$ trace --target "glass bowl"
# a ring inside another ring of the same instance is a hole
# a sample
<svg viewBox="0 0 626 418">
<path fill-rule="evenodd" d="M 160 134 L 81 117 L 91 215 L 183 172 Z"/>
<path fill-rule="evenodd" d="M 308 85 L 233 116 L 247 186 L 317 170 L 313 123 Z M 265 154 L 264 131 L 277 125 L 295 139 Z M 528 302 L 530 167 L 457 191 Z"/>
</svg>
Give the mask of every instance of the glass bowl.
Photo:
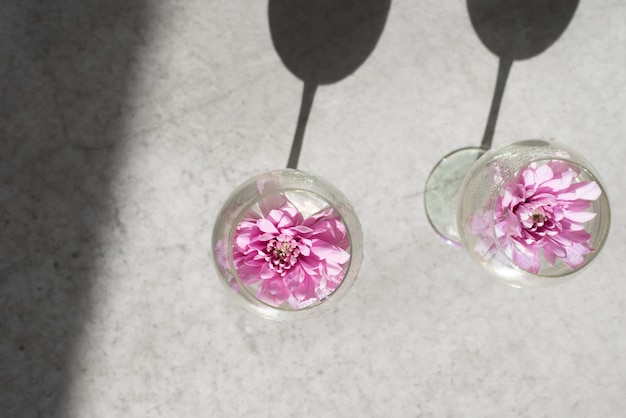
<svg viewBox="0 0 626 418">
<path fill-rule="evenodd" d="M 214 263 L 220 279 L 232 296 L 247 309 L 263 317 L 276 320 L 291 320 L 309 317 L 328 311 L 353 285 L 363 258 L 362 232 L 358 218 L 345 196 L 336 188 L 317 176 L 293 169 L 281 169 L 255 176 L 242 184 L 230 195 L 218 215 L 214 229 L 212 243 Z"/>
<path fill-rule="evenodd" d="M 513 143 L 487 152 L 477 160 L 465 177 L 460 193 L 457 211 L 457 225 L 462 244 L 466 251 L 493 276 L 514 287 L 547 287 L 566 282 L 590 263 L 601 250 L 607 238 L 610 224 L 610 207 L 606 191 L 592 166 L 581 155 L 558 143 L 539 140 L 527 140 Z"/>
</svg>

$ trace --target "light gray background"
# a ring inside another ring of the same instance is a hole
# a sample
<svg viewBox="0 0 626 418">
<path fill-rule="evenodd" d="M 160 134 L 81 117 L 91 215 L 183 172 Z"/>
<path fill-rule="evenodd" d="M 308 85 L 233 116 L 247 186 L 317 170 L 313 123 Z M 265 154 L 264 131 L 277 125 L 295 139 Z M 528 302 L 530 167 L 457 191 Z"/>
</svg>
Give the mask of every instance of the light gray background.
<svg viewBox="0 0 626 418">
<path fill-rule="evenodd" d="M 382 37 L 369 59 L 350 77 L 317 90 L 298 167 L 322 176 L 345 192 L 360 216 L 365 236 L 365 260 L 354 288 L 331 314 L 300 323 L 275 323 L 252 316 L 231 301 L 214 273 L 210 245 L 212 227 L 220 206 L 233 188 L 254 174 L 285 166 L 299 110 L 303 84 L 286 69 L 272 46 L 265 0 L 166 0 L 158 2 L 56 2 L 55 6 L 22 1 L 0 6 L 2 96 L 0 109 L 2 249 L 0 261 L 0 415 L 8 417 L 299 417 L 303 416 L 484 417 L 621 417 L 626 406 L 625 253 L 626 61 L 626 7 L 622 1 L 582 1 L 564 35 L 542 55 L 512 65 L 493 145 L 526 138 L 556 139 L 582 152 L 596 165 L 608 189 L 613 210 L 612 231 L 602 254 L 578 278 L 560 287 L 534 291 L 512 289 L 493 280 L 462 251 L 447 246 L 431 230 L 423 209 L 423 188 L 430 169 L 448 151 L 480 143 L 493 92 L 498 61 L 475 36 L 464 2 L 393 1 Z"/>
</svg>

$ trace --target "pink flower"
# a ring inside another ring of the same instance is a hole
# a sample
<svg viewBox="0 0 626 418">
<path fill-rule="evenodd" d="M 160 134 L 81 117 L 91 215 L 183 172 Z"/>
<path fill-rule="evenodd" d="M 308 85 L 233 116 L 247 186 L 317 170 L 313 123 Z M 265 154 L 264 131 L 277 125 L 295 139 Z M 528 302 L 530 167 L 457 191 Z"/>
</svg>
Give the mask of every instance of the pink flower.
<svg viewBox="0 0 626 418">
<path fill-rule="evenodd" d="M 285 302 L 295 308 L 302 308 L 326 297 L 338 287 L 345 274 L 344 266 L 351 257 L 348 252 L 349 242 L 345 226 L 340 220 L 333 208 L 328 207 L 305 219 L 295 206 L 282 195 L 276 195 L 259 202 L 260 214 L 251 210 L 238 225 L 234 236 L 233 249 L 233 263 L 244 286 L 258 285 L 257 298 L 274 306 L 279 306 Z"/>
<path fill-rule="evenodd" d="M 536 274 L 540 271 L 542 253 L 548 265 L 553 266 L 558 258 L 575 270 L 584 264 L 584 255 L 593 251 L 590 241 L 591 236 L 584 228 L 584 223 L 594 218 L 596 214 L 588 211 L 589 205 L 601 195 L 601 189 L 595 181 L 575 182 L 579 172 L 566 162 L 553 160 L 539 166 L 533 163 L 521 170 L 517 176 L 505 185 L 503 193 L 498 196 L 495 204 L 493 230 L 496 239 L 490 238 L 491 223 L 488 214 L 478 214 L 472 218 L 470 228 L 473 232 L 481 235 L 483 240 L 479 241 L 475 250 L 486 259 L 491 258 L 496 252 L 495 239 L 509 258 L 526 271 Z"/>
</svg>

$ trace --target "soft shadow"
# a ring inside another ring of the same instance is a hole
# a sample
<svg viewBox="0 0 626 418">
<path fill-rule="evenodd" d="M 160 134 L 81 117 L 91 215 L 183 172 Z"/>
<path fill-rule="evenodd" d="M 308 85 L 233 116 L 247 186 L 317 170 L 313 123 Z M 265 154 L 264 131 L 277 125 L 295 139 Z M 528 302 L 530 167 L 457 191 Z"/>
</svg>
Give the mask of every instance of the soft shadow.
<svg viewBox="0 0 626 418">
<path fill-rule="evenodd" d="M 541 53 L 550 47 L 564 32 L 574 15 L 578 4 L 578 0 L 467 0 L 467 7 L 474 30 L 485 46 L 500 59 L 497 79 L 492 102 L 482 142 L 481 147 L 487 149 L 491 147 L 498 115 L 506 83 L 513 61 L 531 58 Z"/>
<path fill-rule="evenodd" d="M 93 322 L 92 295 L 98 273 L 96 263 L 103 258 L 103 238 L 113 214 L 111 188 L 119 158 L 119 140 L 123 135 L 127 93 L 134 81 L 133 64 L 147 28 L 146 1 L 107 0 L 69 0 L 53 2 L 27 0 L 0 4 L 0 242 L 0 414 L 4 417 L 68 417 L 71 379 L 89 367 L 76 354 L 82 332 Z"/>
<path fill-rule="evenodd" d="M 358 69 L 374 49 L 383 31 L 390 6 L 390 0 L 270 0 L 268 14 L 273 44 L 283 63 L 293 74 L 304 82 L 303 97 L 297 126 L 287 167 L 296 169 L 300 153 L 305 129 L 317 86 L 334 83 L 348 76 Z"/>
</svg>

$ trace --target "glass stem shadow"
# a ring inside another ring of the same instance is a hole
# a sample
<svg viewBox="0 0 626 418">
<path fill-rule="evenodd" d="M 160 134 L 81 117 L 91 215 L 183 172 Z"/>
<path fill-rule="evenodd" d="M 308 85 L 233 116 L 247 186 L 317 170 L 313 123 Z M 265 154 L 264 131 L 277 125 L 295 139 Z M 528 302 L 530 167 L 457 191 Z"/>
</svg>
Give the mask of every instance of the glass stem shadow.
<svg viewBox="0 0 626 418">
<path fill-rule="evenodd" d="M 513 63 L 513 59 L 501 57 L 499 61 L 498 71 L 496 84 L 493 97 L 490 111 L 481 145 L 480 147 L 487 150 L 491 148 L 493 140 L 496 125 L 501 104 L 507 80 Z"/>
<path fill-rule="evenodd" d="M 304 84 L 302 99 L 298 121 L 289 157 L 287 164 L 287 168 L 293 169 L 297 169 L 299 157 L 301 152 L 305 131 L 308 120 L 318 85 L 309 81 L 305 81 Z"/>
</svg>

